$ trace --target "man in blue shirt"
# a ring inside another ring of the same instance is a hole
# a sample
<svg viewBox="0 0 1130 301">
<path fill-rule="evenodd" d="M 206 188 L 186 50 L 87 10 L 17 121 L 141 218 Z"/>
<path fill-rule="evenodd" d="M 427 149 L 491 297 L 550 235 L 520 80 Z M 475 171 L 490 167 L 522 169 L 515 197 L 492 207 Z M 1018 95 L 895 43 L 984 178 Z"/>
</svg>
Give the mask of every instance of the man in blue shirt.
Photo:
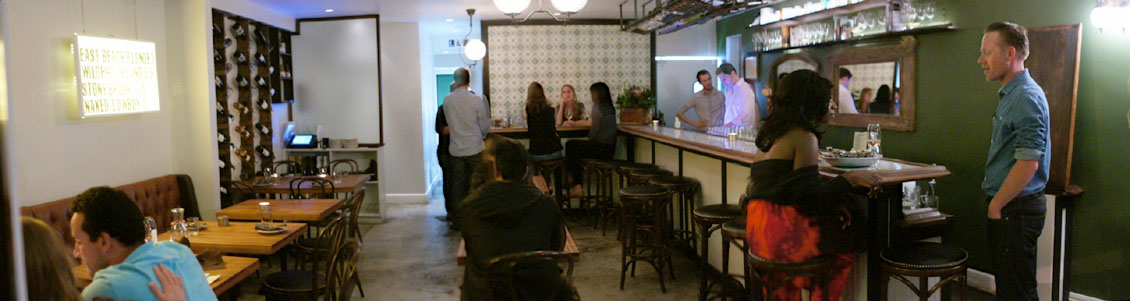
<svg viewBox="0 0 1130 301">
<path fill-rule="evenodd" d="M 983 69 L 987 81 L 1000 82 L 1003 87 L 998 91 L 999 103 L 992 121 L 993 131 L 982 188 L 988 196 L 988 238 L 995 275 L 997 298 L 1001 300 L 1038 300 L 1036 277 L 1036 243 L 1044 224 L 1046 201 L 1043 191 L 1049 175 L 1050 153 L 1050 127 L 1048 107 L 1042 88 L 1033 80 L 1023 64 L 1028 55 L 1028 41 L 1026 28 L 1006 21 L 988 25 L 983 35 L 978 62 Z"/>
<path fill-rule="evenodd" d="M 452 91 L 444 97 L 443 112 L 447 122 L 450 138 L 448 167 L 450 168 L 451 192 L 451 198 L 445 198 L 447 213 L 447 221 L 454 230 L 460 226 L 458 206 L 471 191 L 471 179 L 475 170 L 481 162 L 480 154 L 484 148 L 484 141 L 491 125 L 489 104 L 482 98 L 469 91 L 470 73 L 466 68 L 458 68 L 453 75 L 454 79 Z"/>
<path fill-rule="evenodd" d="M 162 264 L 182 279 L 188 300 L 218 300 L 205 277 L 202 268 L 189 248 L 174 242 L 145 243 L 146 232 L 141 211 L 124 192 L 107 187 L 94 187 L 78 195 L 72 205 L 73 213 L 70 222 L 70 229 L 75 240 L 74 253 L 92 274 L 93 282 L 82 291 L 82 300 L 91 300 L 97 297 L 138 300 L 157 300 L 147 285 L 158 281 L 153 268 Z"/>
</svg>

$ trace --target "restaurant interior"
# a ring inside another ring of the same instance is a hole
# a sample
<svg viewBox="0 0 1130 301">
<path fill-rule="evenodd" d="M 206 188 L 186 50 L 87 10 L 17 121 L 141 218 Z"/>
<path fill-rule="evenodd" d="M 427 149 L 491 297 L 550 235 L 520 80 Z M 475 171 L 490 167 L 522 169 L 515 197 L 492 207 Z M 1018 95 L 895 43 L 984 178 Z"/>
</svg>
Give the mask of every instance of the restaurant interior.
<svg viewBox="0 0 1130 301">
<path fill-rule="evenodd" d="M 143 247 L 166 246 L 196 255 L 191 265 L 172 268 L 177 282 L 167 283 L 156 268 L 136 273 L 182 296 L 160 299 L 158 289 L 107 297 L 152 300 L 755 300 L 1130 300 L 1130 161 L 1124 158 L 1130 143 L 1130 0 L 374 0 L 0 0 L 0 271 L 0 300 L 49 300 L 40 283 L 62 279 L 64 290 L 88 299 L 114 276 L 88 254 L 100 236 L 113 250 L 117 232 L 87 233 L 92 188 L 109 186 L 136 204 L 111 226 L 145 222 Z M 1012 184 L 1014 168 L 992 191 L 1047 209 L 1042 215 L 1018 215 L 985 192 L 994 175 L 1000 132 L 1016 130 L 1006 110 L 1015 78 L 1030 78 L 1040 124 L 1038 159 L 1023 159 L 1021 146 L 1012 162 L 1040 162 L 1034 179 Z M 793 165 L 788 176 L 809 169 L 814 189 L 764 173 L 780 142 L 790 138 L 771 124 L 789 113 L 811 119 L 813 169 Z M 836 192 L 837 207 L 812 209 L 839 215 L 837 232 L 814 226 L 829 221 L 767 196 L 765 183 L 778 182 L 804 202 Z M 993 78 L 992 59 L 1003 21 L 1024 26 L 1023 51 L 1002 39 L 1008 62 L 1020 61 L 1016 77 Z M 507 182 L 504 211 L 521 206 L 517 194 L 530 191 L 536 201 L 553 203 L 542 212 L 500 213 L 481 208 L 484 198 Z M 791 111 L 796 93 L 819 89 L 820 119 Z M 65 253 L 67 270 L 46 277 L 41 253 Z M 511 145 L 521 146 L 522 176 L 517 181 L 508 172 Z M 543 121 L 558 155 L 535 153 L 533 143 L 545 143 Z M 556 265 L 550 283 L 524 273 Z M 538 115 L 537 95 L 547 103 L 556 119 Z M 772 222 L 789 213 L 804 221 L 780 227 Z M 1030 195 L 1004 188 L 1025 184 L 1040 186 Z M 1031 237 L 1022 251 L 999 245 Z M 503 224 L 492 213 L 532 222 Z M 1010 217 L 1026 229 L 999 230 Z M 701 123 L 706 116 L 712 98 L 717 120 Z"/>
</svg>

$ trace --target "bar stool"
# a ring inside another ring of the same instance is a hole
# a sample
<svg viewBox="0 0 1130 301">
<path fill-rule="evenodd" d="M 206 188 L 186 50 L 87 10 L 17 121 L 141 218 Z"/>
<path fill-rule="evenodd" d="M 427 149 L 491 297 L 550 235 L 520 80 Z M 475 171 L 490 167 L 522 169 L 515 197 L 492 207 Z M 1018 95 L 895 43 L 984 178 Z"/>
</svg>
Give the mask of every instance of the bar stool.
<svg viewBox="0 0 1130 301">
<path fill-rule="evenodd" d="M 596 209 L 596 213 L 594 225 L 595 230 L 600 223 L 602 226 L 602 237 L 606 232 L 608 218 L 613 217 L 615 213 L 619 211 L 618 206 L 613 201 L 613 175 L 617 170 L 620 165 L 624 164 L 624 161 L 598 160 L 592 164 L 596 172 L 596 192 L 593 201 L 593 205 Z"/>
<path fill-rule="evenodd" d="M 709 283 L 707 275 L 708 258 L 709 254 L 708 250 L 709 238 L 712 233 L 720 229 L 723 223 L 739 217 L 743 214 L 737 205 L 723 204 L 715 204 L 699 207 L 694 210 L 692 219 L 697 228 L 701 244 L 700 261 L 701 276 L 700 277 L 700 291 L 699 300 L 706 300 L 709 290 L 712 285 Z M 722 248 L 724 261 L 729 255 L 729 247 Z"/>
<path fill-rule="evenodd" d="M 549 196 L 559 203 L 562 210 L 568 209 L 568 199 L 564 198 L 563 197 L 562 189 L 565 182 L 562 173 L 565 169 L 565 161 L 561 159 L 550 160 L 537 162 L 535 166 L 541 175 L 546 179 L 546 183 L 550 188 Z"/>
<path fill-rule="evenodd" d="M 628 180 L 628 176 L 634 171 L 640 170 L 655 169 L 660 169 L 655 165 L 651 164 L 637 163 L 625 163 L 618 166 L 617 171 L 620 177 L 619 182 L 621 188 L 626 187 L 626 183 Z"/>
<path fill-rule="evenodd" d="M 648 185 L 651 180 L 665 177 L 669 177 L 673 175 L 671 171 L 655 168 L 657 169 L 629 170 L 628 179 L 628 186 L 644 185 Z"/>
<path fill-rule="evenodd" d="M 749 252 L 748 245 L 746 242 L 746 217 L 739 217 L 722 224 L 721 232 L 723 240 L 723 244 L 726 249 L 731 245 L 737 247 L 742 253 L 744 259 Z M 746 295 L 751 293 L 749 284 L 752 280 L 748 265 L 743 264 L 743 278 L 745 282 L 743 289 Z M 724 277 L 732 276 L 728 273 L 729 262 L 728 256 L 723 258 L 723 268 L 722 273 Z M 728 292 L 721 292 L 722 298 L 724 300 Z"/>
<path fill-rule="evenodd" d="M 961 284 L 960 299 L 966 301 L 967 279 L 967 264 L 968 254 L 963 248 L 932 242 L 911 242 L 894 247 L 889 247 L 880 252 L 882 273 L 880 291 L 882 301 L 887 299 L 887 288 L 888 277 L 892 277 L 907 285 L 921 300 L 926 300 L 946 283 L 960 279 Z M 938 283 L 931 287 L 928 282 L 929 277 L 937 277 L 941 279 Z M 919 277 L 919 285 L 917 286 L 903 276 Z"/>
<path fill-rule="evenodd" d="M 760 257 L 750 252 L 746 252 L 745 260 L 746 266 L 750 273 L 751 282 L 746 284 L 750 293 L 748 300 L 757 300 L 759 295 L 762 300 L 771 300 L 770 292 L 774 288 L 789 284 L 795 277 L 811 277 L 816 287 L 822 288 L 822 296 L 828 296 L 827 286 L 831 276 L 830 274 L 835 260 L 835 254 L 822 255 L 806 261 L 797 263 L 775 261 Z"/>
<path fill-rule="evenodd" d="M 668 234 L 669 222 L 666 218 L 665 207 L 671 202 L 671 192 L 663 187 L 655 185 L 639 185 L 620 189 L 621 212 L 626 226 L 621 228 L 627 231 L 626 238 L 622 241 L 622 245 L 620 289 L 623 290 L 627 270 L 630 265 L 634 277 L 636 263 L 641 261 L 650 263 L 657 272 L 662 293 L 666 293 L 664 278 L 664 264 L 670 276 L 674 278 L 673 266 L 671 253 L 666 241 Z M 641 241 L 641 235 L 646 236 L 647 242 Z"/>
<path fill-rule="evenodd" d="M 673 246 L 684 245 L 690 250 L 694 250 L 698 248 L 694 242 L 696 237 L 691 220 L 691 211 L 693 211 L 694 197 L 701 185 L 694 179 L 680 176 L 671 176 L 652 179 L 650 184 L 662 186 L 677 195 L 676 198 L 677 204 L 673 203 L 669 212 L 672 216 L 670 218 L 675 228 L 672 232 L 674 238 L 674 242 Z M 674 209 L 678 205 L 679 211 L 677 225 L 675 225 Z"/>
</svg>

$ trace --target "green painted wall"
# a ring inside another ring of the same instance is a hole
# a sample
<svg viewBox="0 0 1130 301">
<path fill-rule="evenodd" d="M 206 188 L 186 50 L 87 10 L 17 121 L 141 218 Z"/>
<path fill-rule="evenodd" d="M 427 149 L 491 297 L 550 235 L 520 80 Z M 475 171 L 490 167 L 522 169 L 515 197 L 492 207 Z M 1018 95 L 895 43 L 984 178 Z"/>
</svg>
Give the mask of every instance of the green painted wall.
<svg viewBox="0 0 1130 301">
<path fill-rule="evenodd" d="M 1078 92 L 1077 117 L 1072 176 L 1072 182 L 1084 188 L 1087 193 L 1077 202 L 1072 234 L 1072 292 L 1110 300 L 1130 300 L 1130 184 L 1130 160 L 1126 159 L 1130 143 L 1127 115 L 1130 104 L 1130 33 L 1108 31 L 1101 34 L 1091 23 L 1089 17 L 1095 1 L 1030 0 L 995 0 L 991 1 L 948 1 L 942 4 L 959 30 L 918 36 L 918 113 L 915 133 L 889 132 L 884 134 L 884 153 L 890 157 L 945 165 L 954 175 L 938 182 L 942 210 L 958 216 L 955 226 L 943 239 L 970 251 L 972 267 L 991 272 L 986 246 L 985 229 L 987 207 L 979 187 L 991 129 L 990 119 L 997 104 L 996 95 L 999 84 L 986 82 L 977 63 L 980 38 L 984 27 L 993 21 L 1006 20 L 1033 27 L 1083 23 L 1084 28 Z M 757 14 L 749 13 L 717 21 L 718 49 L 724 49 L 724 37 L 739 32 L 743 34 L 743 50 L 751 47 L 745 27 Z M 828 127 L 823 144 L 841 147 L 851 146 L 851 128 Z M 781 54 L 766 54 L 761 60 L 762 75 L 767 74 L 770 62 Z M 829 48 L 805 51 L 820 60 L 828 53 Z"/>
</svg>

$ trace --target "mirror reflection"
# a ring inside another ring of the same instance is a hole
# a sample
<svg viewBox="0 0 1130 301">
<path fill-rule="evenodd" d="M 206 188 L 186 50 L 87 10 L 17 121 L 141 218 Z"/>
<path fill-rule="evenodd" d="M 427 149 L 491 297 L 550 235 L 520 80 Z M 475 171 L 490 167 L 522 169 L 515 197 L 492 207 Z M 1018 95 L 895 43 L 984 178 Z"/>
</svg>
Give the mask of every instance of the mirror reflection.
<svg viewBox="0 0 1130 301">
<path fill-rule="evenodd" d="M 841 65 L 838 70 L 837 101 L 832 103 L 832 110 L 840 114 L 874 114 L 899 115 L 900 98 L 899 93 L 899 66 L 895 61 L 861 64 Z"/>
<path fill-rule="evenodd" d="M 789 59 L 782 62 L 776 67 L 777 76 L 778 80 L 781 76 L 781 75 L 790 73 L 794 71 L 801 70 L 810 70 L 819 72 L 816 66 L 807 61 L 800 59 Z"/>
</svg>

